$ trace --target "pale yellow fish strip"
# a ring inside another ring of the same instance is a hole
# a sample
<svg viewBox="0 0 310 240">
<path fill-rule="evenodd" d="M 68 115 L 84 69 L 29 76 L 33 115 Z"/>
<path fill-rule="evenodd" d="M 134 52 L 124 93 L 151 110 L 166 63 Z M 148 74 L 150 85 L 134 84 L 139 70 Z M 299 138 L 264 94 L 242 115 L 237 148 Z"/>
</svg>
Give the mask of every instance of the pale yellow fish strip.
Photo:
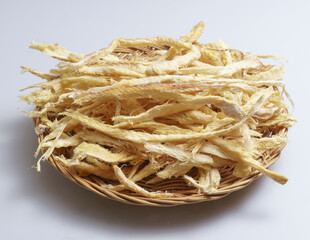
<svg viewBox="0 0 310 240">
<path fill-rule="evenodd" d="M 126 162 L 129 160 L 131 160 L 136 157 L 131 155 L 127 156 L 126 154 L 122 153 L 113 153 L 107 149 L 100 146 L 101 145 L 96 144 L 92 144 L 84 142 L 82 143 L 76 147 L 74 151 L 78 154 L 83 154 L 97 158 L 103 161 L 109 163 L 113 163 Z"/>
<path fill-rule="evenodd" d="M 158 143 L 147 143 L 143 145 L 148 151 L 153 152 L 160 154 L 164 154 L 172 157 L 180 161 L 185 163 L 198 164 L 207 164 L 211 166 L 214 166 L 215 164 L 211 156 L 210 156 L 203 154 L 197 154 L 193 155 L 189 152 L 184 151 L 184 150 L 176 145 L 169 143 L 164 144 Z"/>
<path fill-rule="evenodd" d="M 42 160 L 47 160 L 53 152 L 56 147 L 58 139 L 59 139 L 63 132 L 65 128 L 68 123 L 69 119 L 64 119 L 55 129 L 52 133 L 46 136 L 41 142 L 38 147 L 36 154 L 37 155 L 43 146 L 43 144 L 47 142 L 47 141 L 51 141 L 51 145 L 48 148 L 42 155 L 37 162 L 37 171 L 40 172 L 41 170 L 41 164 L 40 164 Z"/>
<path fill-rule="evenodd" d="M 272 87 L 269 87 L 253 94 L 251 97 L 243 107 L 243 111 L 247 113 L 248 112 L 249 112 L 255 102 L 256 102 L 261 98 L 267 99 L 274 93 L 274 89 L 273 91 Z M 260 108 L 258 107 L 256 107 L 255 112 Z"/>
<path fill-rule="evenodd" d="M 259 58 L 264 58 L 262 59 L 271 58 L 277 60 L 278 60 L 282 61 L 287 62 L 287 60 L 285 58 L 274 55 L 253 55 Z"/>
<path fill-rule="evenodd" d="M 205 142 L 201 147 L 198 152 L 210 154 L 217 156 L 221 158 L 228 159 L 230 158 L 225 152 L 222 148 L 216 145 L 214 145 L 209 142 Z"/>
<path fill-rule="evenodd" d="M 252 170 L 251 166 L 247 164 L 247 163 L 243 161 L 239 161 L 235 166 L 233 171 L 233 175 L 236 177 L 241 178 L 245 178 L 249 176 Z"/>
<path fill-rule="evenodd" d="M 217 192 L 217 187 L 219 186 L 220 180 L 220 176 L 218 170 L 219 169 L 209 169 L 211 170 L 206 170 L 208 171 L 201 176 L 205 178 L 203 180 L 201 179 L 199 180 L 203 182 L 202 183 L 198 183 L 191 177 L 187 175 L 184 175 L 184 179 L 190 183 L 192 185 L 203 192 L 208 194 L 212 194 Z"/>
<path fill-rule="evenodd" d="M 33 69 L 28 67 L 22 66 L 20 67 L 25 71 L 32 73 L 32 74 L 37 76 L 43 79 L 45 79 L 49 81 L 50 81 L 59 77 L 58 75 L 44 73 Z M 28 88 L 24 88 L 24 89 L 28 89 L 29 87 Z"/>
<path fill-rule="evenodd" d="M 187 125 L 192 126 L 190 125 L 196 124 L 207 125 L 213 121 L 214 121 L 215 116 L 211 114 L 207 114 L 200 111 L 195 110 L 192 110 L 184 112 L 176 114 L 175 114 L 168 116 L 166 116 L 167 118 L 172 119 L 180 123 L 180 124 Z"/>
<path fill-rule="evenodd" d="M 286 177 L 277 173 L 271 171 L 265 168 L 257 161 L 253 159 L 249 152 L 248 152 L 244 149 L 243 149 L 238 145 L 232 144 L 232 141 L 226 140 L 216 137 L 208 140 L 219 146 L 221 146 L 230 157 L 232 159 L 239 162 L 239 161 L 243 162 L 256 169 L 268 176 L 274 180 L 279 183 L 284 184 L 286 183 L 287 179 Z"/>
<path fill-rule="evenodd" d="M 146 75 L 161 75 L 174 73 L 178 72 L 180 67 L 186 66 L 192 62 L 192 61 L 196 60 L 201 56 L 200 52 L 198 48 L 192 45 L 192 49 L 184 55 L 180 56 L 177 56 L 173 59 L 169 61 L 157 62 L 151 64 L 146 71 Z"/>
<path fill-rule="evenodd" d="M 72 52 L 70 52 L 57 44 L 53 44 L 37 43 L 34 41 L 32 41 L 30 46 L 28 47 L 30 48 L 38 50 L 44 53 L 45 54 L 57 59 L 64 61 L 75 62 L 77 62 L 84 58 L 85 56 L 84 54 L 80 54 Z"/>
<path fill-rule="evenodd" d="M 63 133 L 59 139 L 58 139 L 56 143 L 51 142 L 47 142 L 42 144 L 42 147 L 49 147 L 54 146 L 55 148 L 68 147 L 72 146 L 76 146 L 80 144 L 82 140 L 81 136 L 80 135 L 82 134 L 77 134 L 71 137 L 68 136 L 64 134 Z"/>
<path fill-rule="evenodd" d="M 147 191 L 135 183 L 131 180 L 127 178 L 120 168 L 118 166 L 114 165 L 113 167 L 114 171 L 115 174 L 120 183 L 124 185 L 130 189 L 144 196 L 149 197 L 157 198 L 164 197 L 170 197 L 174 195 L 169 193 L 151 192 Z"/>
<path fill-rule="evenodd" d="M 178 177 L 183 175 L 189 172 L 194 166 L 193 164 L 185 164 L 187 163 L 180 164 L 172 163 L 167 166 L 162 170 L 158 172 L 157 171 L 157 176 L 161 178 L 162 179 L 167 179 L 173 177 Z"/>
<path fill-rule="evenodd" d="M 131 178 L 132 181 L 135 182 L 142 180 L 144 178 L 149 176 L 149 175 L 157 173 L 159 169 L 151 164 L 150 162 L 148 165 L 147 165 Z"/>
<path fill-rule="evenodd" d="M 98 166 L 93 165 L 88 163 L 83 162 L 80 162 L 76 163 L 68 163 L 68 167 L 72 167 L 78 171 L 79 171 L 81 176 L 86 176 L 90 174 L 91 174 L 102 177 L 102 178 L 116 180 L 112 167 L 106 168 L 105 169 L 102 165 Z"/>
<path fill-rule="evenodd" d="M 116 125 L 112 126 L 115 127 L 115 128 L 120 126 L 121 128 L 125 128 L 129 129 L 133 128 L 140 129 L 151 130 L 153 134 L 165 135 L 172 134 L 182 134 L 191 133 L 191 131 L 190 129 L 186 129 L 173 125 L 163 123 L 159 123 L 154 121 L 147 121 L 149 122 L 144 122 L 133 124 L 123 123 Z"/>
<path fill-rule="evenodd" d="M 269 79 L 282 80 L 284 72 L 285 71 L 284 66 L 281 66 L 277 68 L 273 68 L 267 71 L 258 73 L 258 74 L 251 75 L 247 75 L 244 77 L 246 80 L 253 81 L 263 81 Z"/>
<path fill-rule="evenodd" d="M 198 24 L 193 27 L 189 33 L 184 36 L 179 39 L 186 42 L 193 42 L 197 41 L 202 34 L 205 26 L 204 22 L 200 21 Z"/>
<path fill-rule="evenodd" d="M 180 69 L 179 72 L 182 74 L 198 74 L 215 75 L 219 77 L 221 77 L 230 76 L 239 71 L 246 68 L 254 68 L 259 66 L 260 65 L 258 61 L 256 60 L 244 60 L 242 61 L 237 62 L 224 66 L 214 66 L 210 65 L 205 67 L 189 67 L 184 69 Z"/>
<path fill-rule="evenodd" d="M 103 75 L 103 76 L 108 74 L 113 75 L 121 75 L 133 77 L 143 77 L 145 76 L 144 73 L 136 72 L 138 71 L 131 70 L 127 68 L 123 68 L 111 66 L 93 66 L 95 67 L 88 66 L 84 66 L 80 68 L 79 67 L 79 72 L 82 73 L 94 75 Z"/>
<path fill-rule="evenodd" d="M 276 147 L 282 146 L 282 145 L 287 143 L 287 138 L 285 137 L 275 136 L 270 137 L 272 138 L 268 137 L 258 138 L 253 138 L 253 140 L 255 143 L 257 147 L 257 148 L 267 150 L 265 149 L 270 149 Z"/>
<path fill-rule="evenodd" d="M 227 84 L 242 83 L 251 86 L 261 86 L 265 85 L 272 86 L 278 86 L 282 87 L 284 84 L 278 81 L 269 79 L 258 81 L 251 81 L 242 79 L 224 78 L 216 78 L 213 75 L 209 76 L 179 75 L 164 75 L 160 76 L 155 76 L 139 78 L 134 78 L 118 81 L 110 87 L 124 87 L 136 85 L 140 84 L 165 83 L 198 83 L 211 84 L 210 87 L 219 87 L 219 84 L 224 84 L 229 85 Z"/>
<path fill-rule="evenodd" d="M 147 111 L 135 116 L 118 116 L 113 118 L 113 121 L 118 122 L 127 122 L 134 123 L 151 120 L 157 117 L 169 115 L 180 112 L 189 110 L 195 108 L 195 105 L 192 103 L 170 103 L 172 104 L 166 103 L 168 104 L 158 105 L 152 108 Z M 199 108 L 200 104 L 199 106 L 197 103 L 196 108 Z"/>
</svg>

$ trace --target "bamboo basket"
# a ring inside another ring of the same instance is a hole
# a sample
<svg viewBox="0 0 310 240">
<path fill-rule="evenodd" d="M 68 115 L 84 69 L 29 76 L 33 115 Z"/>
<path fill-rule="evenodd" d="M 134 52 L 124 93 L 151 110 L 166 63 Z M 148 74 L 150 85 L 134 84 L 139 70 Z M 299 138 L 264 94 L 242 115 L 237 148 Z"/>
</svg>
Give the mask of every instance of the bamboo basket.
<svg viewBox="0 0 310 240">
<path fill-rule="evenodd" d="M 128 190 L 124 190 L 120 192 L 115 191 L 105 187 L 108 184 L 113 184 L 113 180 L 108 180 L 94 175 L 90 175 L 86 177 L 81 177 L 74 169 L 70 168 L 56 158 L 57 155 L 68 155 L 67 149 L 55 149 L 53 153 L 48 159 L 49 163 L 53 166 L 62 174 L 77 184 L 104 197 L 128 204 L 152 206 L 165 207 L 180 205 L 191 204 L 206 201 L 213 201 L 224 197 L 247 186 L 253 181 L 263 175 L 258 171 L 254 171 L 246 178 L 237 178 L 232 174 L 235 166 L 224 167 L 220 168 L 221 181 L 217 192 L 212 194 L 198 193 L 196 189 L 187 185 L 184 179 L 180 178 L 173 178 L 164 180 L 155 184 L 146 184 L 148 179 L 144 179 L 136 183 L 149 191 L 168 191 L 174 193 L 174 197 L 164 198 L 148 198 Z M 114 54 L 121 58 L 129 58 L 132 56 L 142 55 L 148 57 L 152 57 L 152 50 L 167 49 L 167 46 L 154 46 L 150 47 L 140 48 L 124 47 L 115 49 Z M 263 166 L 268 168 L 278 160 L 281 152 L 285 145 L 285 143 L 279 147 L 262 152 L 260 157 L 257 160 L 262 163 Z M 285 137 L 287 133 L 287 128 L 279 127 L 265 131 L 263 136 L 273 136 L 275 135 Z M 47 132 L 38 135 L 39 144 L 47 134 Z M 41 123 L 39 118 L 33 118 L 35 127 Z M 197 169 L 193 168 L 190 173 L 191 177 L 197 175 Z"/>
</svg>

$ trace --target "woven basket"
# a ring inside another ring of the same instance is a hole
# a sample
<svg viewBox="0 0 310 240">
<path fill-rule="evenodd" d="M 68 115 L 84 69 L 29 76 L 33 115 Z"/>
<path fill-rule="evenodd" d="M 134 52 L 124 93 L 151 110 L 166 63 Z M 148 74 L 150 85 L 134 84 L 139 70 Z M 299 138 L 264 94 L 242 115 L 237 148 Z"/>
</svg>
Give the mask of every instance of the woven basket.
<svg viewBox="0 0 310 240">
<path fill-rule="evenodd" d="M 224 197 L 233 192 L 244 188 L 263 174 L 258 171 L 254 171 L 246 178 L 237 178 L 232 174 L 235 166 L 224 167 L 220 168 L 221 181 L 217 193 L 211 194 L 197 193 L 197 190 L 190 186 L 181 178 L 173 178 L 164 180 L 155 184 L 146 184 L 148 178 L 136 183 L 149 191 L 168 191 L 174 193 L 174 197 L 164 198 L 148 198 L 127 190 L 119 192 L 106 188 L 105 185 L 114 183 L 116 182 L 92 175 L 85 177 L 80 177 L 76 171 L 55 158 L 58 155 L 66 155 L 66 149 L 56 149 L 48 160 L 58 171 L 71 180 L 81 186 L 98 194 L 107 198 L 119 201 L 124 203 L 137 205 L 160 206 L 172 206 L 197 203 L 199 202 L 216 200 Z M 153 50 L 164 49 L 169 49 L 165 46 L 151 46 L 153 47 L 135 48 L 117 48 L 113 53 L 120 58 L 129 58 L 132 56 L 142 55 L 147 57 L 149 56 L 153 56 L 154 52 Z M 277 161 L 283 148 L 285 147 L 285 143 L 282 146 L 262 152 L 260 157 L 257 160 L 262 163 L 263 166 L 267 168 Z M 266 136 L 273 136 L 275 135 L 285 137 L 288 129 L 279 127 L 266 130 L 263 134 Z M 38 135 L 39 144 L 47 134 L 47 132 Z M 41 123 L 39 118 L 33 118 L 35 127 Z M 194 167 L 189 174 L 193 176 L 199 172 Z"/>
</svg>

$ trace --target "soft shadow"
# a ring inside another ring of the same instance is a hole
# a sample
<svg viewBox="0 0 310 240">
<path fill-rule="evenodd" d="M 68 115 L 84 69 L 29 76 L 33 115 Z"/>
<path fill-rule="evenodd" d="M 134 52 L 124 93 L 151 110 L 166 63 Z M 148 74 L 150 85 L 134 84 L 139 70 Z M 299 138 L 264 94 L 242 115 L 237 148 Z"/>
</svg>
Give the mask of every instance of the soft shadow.
<svg viewBox="0 0 310 240">
<path fill-rule="evenodd" d="M 76 221 L 76 219 L 83 219 L 88 222 L 91 221 L 92 225 L 96 227 L 104 226 L 118 227 L 143 231 L 156 228 L 178 228 L 191 226 L 202 221 L 210 221 L 220 217 L 240 205 L 261 184 L 259 179 L 246 188 L 217 201 L 207 202 L 191 205 L 186 205 L 168 208 L 146 207 L 129 205 L 106 199 L 80 187 L 67 179 L 55 170 L 52 166 L 47 163 L 42 163 L 42 172 L 38 174 L 33 167 L 36 162 L 33 155 L 37 146 L 37 141 L 31 120 L 23 118 L 10 123 L 14 136 L 13 140 L 17 151 L 11 151 L 11 163 L 19 182 L 18 190 L 21 197 L 30 200 L 40 208 L 47 208 L 55 215 L 59 215 L 62 220 Z"/>
</svg>

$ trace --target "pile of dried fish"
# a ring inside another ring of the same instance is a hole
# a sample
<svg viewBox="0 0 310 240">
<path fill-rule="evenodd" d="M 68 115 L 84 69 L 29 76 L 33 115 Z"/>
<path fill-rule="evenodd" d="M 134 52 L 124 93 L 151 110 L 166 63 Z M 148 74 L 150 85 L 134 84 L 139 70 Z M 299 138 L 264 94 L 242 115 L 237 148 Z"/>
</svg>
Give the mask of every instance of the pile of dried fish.
<svg viewBox="0 0 310 240">
<path fill-rule="evenodd" d="M 43 73 L 27 67 L 21 68 L 47 81 L 26 88 L 39 88 L 21 99 L 36 106 L 35 110 L 26 114 L 30 117 L 40 118 L 40 123 L 36 127 L 36 132 L 45 136 L 38 148 L 37 154 L 44 148 L 44 152 L 38 162 L 37 168 L 40 172 L 40 162 L 47 159 L 58 149 L 66 148 L 69 154 L 55 155 L 57 159 L 84 176 L 92 174 L 103 178 L 115 180 L 115 184 L 106 186 L 119 191 L 126 189 L 148 197 L 171 196 L 170 192 L 151 192 L 139 185 L 139 181 L 148 178 L 147 185 L 171 178 L 184 178 L 189 185 L 196 187 L 197 191 L 209 194 L 216 192 L 221 180 L 219 168 L 225 166 L 234 166 L 233 175 L 239 178 L 247 177 L 253 170 L 257 170 L 282 184 L 287 181 L 286 177 L 264 168 L 257 158 L 265 151 L 286 143 L 287 138 L 263 134 L 268 130 L 291 127 L 295 121 L 289 113 L 283 99 L 283 93 L 287 94 L 281 81 L 284 70 L 283 66 L 266 65 L 262 63 L 262 58 L 280 59 L 274 56 L 256 55 L 245 54 L 238 50 L 232 49 L 222 41 L 214 43 L 202 44 L 197 41 L 203 31 L 204 23 L 200 22 L 185 36 L 179 39 L 160 37 L 140 39 L 115 39 L 108 47 L 86 55 L 70 52 L 57 44 L 31 43 L 30 48 L 39 50 L 48 55 L 61 61 L 55 69 L 51 69 L 49 73 Z M 188 174 L 194 167 L 199 173 L 196 178 Z"/>
</svg>

